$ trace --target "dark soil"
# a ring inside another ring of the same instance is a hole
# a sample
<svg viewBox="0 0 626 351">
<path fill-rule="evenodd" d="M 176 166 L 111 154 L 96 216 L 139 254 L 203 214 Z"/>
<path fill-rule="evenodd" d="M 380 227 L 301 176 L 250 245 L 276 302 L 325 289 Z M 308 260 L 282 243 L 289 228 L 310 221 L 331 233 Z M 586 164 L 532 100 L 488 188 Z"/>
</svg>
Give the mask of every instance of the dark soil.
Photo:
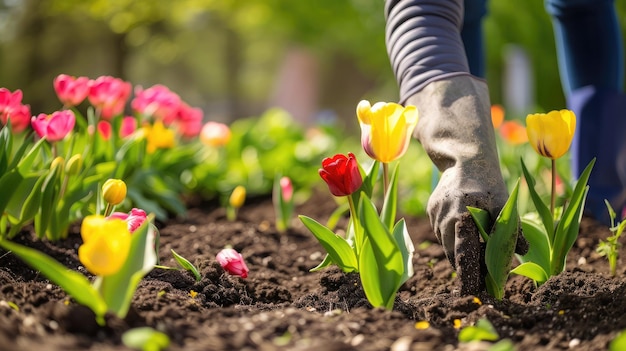
<svg viewBox="0 0 626 351">
<path fill-rule="evenodd" d="M 170 253 L 171 248 L 198 266 L 203 278 L 198 282 L 186 271 L 155 269 L 141 282 L 128 316 L 123 320 L 110 316 L 105 327 L 98 326 L 89 310 L 73 302 L 62 290 L 28 267 L 10 253 L 0 252 L 0 350 L 128 350 L 121 342 L 121 335 L 131 328 L 149 326 L 166 333 L 171 339 L 169 350 L 467 350 L 471 346 L 459 344 L 455 320 L 460 320 L 461 329 L 485 317 L 494 325 L 500 337 L 511 339 L 518 350 L 606 350 L 609 342 L 626 326 L 626 279 L 621 264 L 616 278 L 609 277 L 607 261 L 595 252 L 598 240 L 609 235 L 608 228 L 584 218 L 579 237 L 568 258 L 567 271 L 537 289 L 527 278 L 512 276 L 507 287 L 507 295 L 503 301 L 495 301 L 486 295 L 460 297 L 458 280 L 425 218 L 406 218 L 417 250 L 414 259 L 415 275 L 400 289 L 393 311 L 372 308 L 365 298 L 357 274 L 345 274 L 333 267 L 314 273 L 308 271 L 320 262 L 325 253 L 314 237 L 295 219 L 293 228 L 283 234 L 278 233 L 273 225 L 274 213 L 270 199 L 251 200 L 241 209 L 238 221 L 227 222 L 224 210 L 215 205 L 197 205 L 190 209 L 187 217 L 159 224 L 161 236 L 160 258 L 163 265 L 177 267 Z M 49 254 L 70 268 L 86 273 L 76 257 L 81 236 L 73 235 L 61 243 L 32 242 L 32 234 L 25 233 L 15 241 L 26 243 Z M 215 260 L 215 254 L 228 244 L 243 254 L 250 271 L 247 279 L 227 275 Z M 333 198 L 315 197 L 297 209 L 296 213 L 305 214 L 324 223 L 335 207 Z M 418 321 L 429 321 L 428 329 L 415 328 Z M 472 350 L 481 350 L 490 345 L 482 344 Z"/>
</svg>

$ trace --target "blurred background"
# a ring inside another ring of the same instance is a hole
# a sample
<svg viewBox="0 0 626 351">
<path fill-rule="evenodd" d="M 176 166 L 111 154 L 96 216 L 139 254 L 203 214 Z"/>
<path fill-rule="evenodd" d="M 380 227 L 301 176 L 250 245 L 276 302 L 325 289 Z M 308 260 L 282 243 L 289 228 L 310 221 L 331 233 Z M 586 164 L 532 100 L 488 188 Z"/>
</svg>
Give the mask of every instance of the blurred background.
<svg viewBox="0 0 626 351">
<path fill-rule="evenodd" d="M 33 114 L 49 113 L 61 107 L 52 88 L 53 78 L 62 73 L 94 79 L 102 75 L 115 76 L 145 88 L 157 84 L 166 85 L 190 105 L 204 109 L 205 119 L 229 122 L 239 118 L 258 115 L 272 106 L 283 107 L 297 120 L 308 126 L 321 120 L 335 119 L 349 128 L 358 129 L 353 112 L 359 100 L 397 101 L 397 87 L 387 57 L 384 41 L 384 1 L 379 0 L 18 0 L 0 0 L 0 87 L 23 90 L 25 103 L 30 104 Z M 492 0 L 485 26 L 487 53 L 487 79 L 491 87 L 492 103 L 504 105 L 510 116 L 524 116 L 528 113 L 565 107 L 559 78 L 551 24 L 541 0 Z M 622 0 L 618 5 L 621 23 L 625 21 L 626 5 Z"/>
</svg>

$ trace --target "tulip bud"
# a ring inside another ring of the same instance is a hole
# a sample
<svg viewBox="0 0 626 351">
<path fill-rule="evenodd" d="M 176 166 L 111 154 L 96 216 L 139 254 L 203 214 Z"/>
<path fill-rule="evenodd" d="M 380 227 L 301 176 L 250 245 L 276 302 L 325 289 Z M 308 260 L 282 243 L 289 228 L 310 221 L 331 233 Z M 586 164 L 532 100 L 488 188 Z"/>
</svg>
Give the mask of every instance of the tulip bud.
<svg viewBox="0 0 626 351">
<path fill-rule="evenodd" d="M 63 157 L 58 156 L 51 162 L 50 169 L 52 171 L 54 171 L 59 167 L 65 163 L 63 162 L 65 162 Z"/>
<path fill-rule="evenodd" d="M 279 182 L 280 182 L 281 193 L 284 201 L 286 202 L 290 202 L 292 198 L 293 194 L 293 185 L 290 178 L 288 177 L 282 177 Z"/>
<path fill-rule="evenodd" d="M 80 173 L 82 167 L 83 159 L 82 161 L 82 156 L 79 154 L 75 154 L 70 158 L 66 164 L 65 169 L 67 174 L 70 175 L 75 175 L 79 173 Z"/>
<path fill-rule="evenodd" d="M 127 190 L 126 184 L 122 180 L 118 179 L 108 179 L 104 184 L 102 188 L 103 197 L 106 202 L 111 205 L 117 205 L 123 202 L 126 196 Z"/>
<path fill-rule="evenodd" d="M 231 194 L 229 201 L 230 206 L 234 208 L 238 208 L 242 207 L 245 201 L 246 194 L 246 190 L 244 186 L 239 185 L 235 188 Z"/>
<path fill-rule="evenodd" d="M 243 278 L 247 278 L 249 270 L 244 260 L 242 255 L 235 250 L 231 248 L 227 248 L 222 250 L 217 254 L 216 259 L 221 266 L 230 274 L 239 276 Z"/>
</svg>

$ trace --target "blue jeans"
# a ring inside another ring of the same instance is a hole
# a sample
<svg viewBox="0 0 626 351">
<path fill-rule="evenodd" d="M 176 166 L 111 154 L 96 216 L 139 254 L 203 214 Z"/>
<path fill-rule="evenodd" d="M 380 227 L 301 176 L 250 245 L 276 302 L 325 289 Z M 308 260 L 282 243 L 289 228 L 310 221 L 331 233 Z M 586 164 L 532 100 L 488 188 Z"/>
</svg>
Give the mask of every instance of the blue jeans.
<svg viewBox="0 0 626 351">
<path fill-rule="evenodd" d="M 626 205 L 626 97 L 622 91 L 624 83 L 624 53 L 622 39 L 613 0 L 545 0 L 545 6 L 552 19 L 559 65 L 560 78 L 568 106 L 577 116 L 577 128 L 571 150 L 572 162 L 572 174 L 576 179 L 595 156 L 596 162 L 589 181 L 590 186 L 586 207 L 586 212 L 608 225 L 608 213 L 603 200 L 609 200 L 621 220 L 621 212 Z M 484 76 L 484 49 L 481 22 L 487 12 L 485 0 L 465 0 L 464 23 L 461 33 L 471 73 L 480 76 Z"/>
</svg>

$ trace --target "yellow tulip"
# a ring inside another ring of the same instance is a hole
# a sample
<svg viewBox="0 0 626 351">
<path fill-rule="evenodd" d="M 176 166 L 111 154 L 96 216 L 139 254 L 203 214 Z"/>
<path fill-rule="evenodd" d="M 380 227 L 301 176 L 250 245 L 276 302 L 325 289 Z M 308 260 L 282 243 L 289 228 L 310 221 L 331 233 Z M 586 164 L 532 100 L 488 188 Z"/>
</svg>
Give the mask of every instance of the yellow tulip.
<svg viewBox="0 0 626 351">
<path fill-rule="evenodd" d="M 356 111 L 362 133 L 361 139 L 362 145 L 367 154 L 374 159 L 384 163 L 388 163 L 397 159 L 404 155 L 408 147 L 414 129 L 417 124 L 418 118 L 418 112 L 416 107 L 411 105 L 404 107 L 395 103 L 389 103 L 379 102 L 371 106 L 369 101 L 363 100 L 358 104 Z"/>
<path fill-rule="evenodd" d="M 127 192 L 127 188 L 125 182 L 119 179 L 108 179 L 104 184 L 102 188 L 102 192 L 104 200 L 109 204 L 113 205 L 117 205 L 123 202 L 126 196 Z"/>
<path fill-rule="evenodd" d="M 81 262 L 91 273 L 100 276 L 108 276 L 116 273 L 121 269 L 129 254 L 131 242 L 131 236 L 126 222 L 120 219 L 105 219 L 104 217 L 96 215 L 97 216 L 88 216 L 83 219 L 83 223 L 81 227 L 81 232 L 84 242 L 78 249 L 78 255 Z"/>
<path fill-rule="evenodd" d="M 147 152 L 150 154 L 154 153 L 157 149 L 163 149 L 172 148 L 175 143 L 175 139 L 174 132 L 164 126 L 163 122 L 159 121 L 155 121 L 153 126 L 148 125 L 144 126 L 144 130 L 145 136 L 147 140 Z"/>
<path fill-rule="evenodd" d="M 566 109 L 558 111 L 552 111 L 546 114 L 529 114 L 526 119 L 526 128 L 528 136 L 528 140 L 537 153 L 543 156 L 555 160 L 565 154 L 569 148 L 575 132 L 576 124 L 576 115 L 571 111 Z"/>
</svg>

